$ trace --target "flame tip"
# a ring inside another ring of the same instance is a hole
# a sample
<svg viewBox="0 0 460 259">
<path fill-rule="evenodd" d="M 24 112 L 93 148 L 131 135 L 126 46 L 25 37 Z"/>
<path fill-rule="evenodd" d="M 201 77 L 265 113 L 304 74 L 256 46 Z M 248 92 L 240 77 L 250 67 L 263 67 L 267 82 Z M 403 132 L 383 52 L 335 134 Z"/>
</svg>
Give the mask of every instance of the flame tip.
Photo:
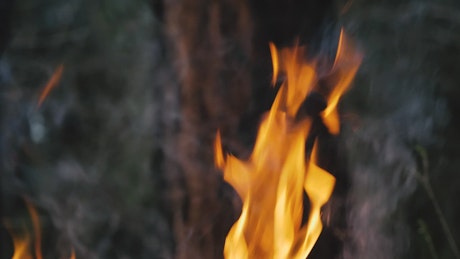
<svg viewBox="0 0 460 259">
<path fill-rule="evenodd" d="M 53 88 L 54 89 L 59 83 L 60 79 L 61 79 L 64 68 L 64 64 L 62 62 L 55 70 L 52 75 L 43 89 L 41 93 L 37 104 L 37 108 L 40 108 L 42 104 L 47 97 Z"/>
<path fill-rule="evenodd" d="M 240 217 L 230 230 L 225 241 L 224 254 L 225 258 L 230 259 L 255 257 L 260 258 L 286 258 L 305 259 L 311 251 L 323 228 L 321 220 L 321 207 L 329 200 L 335 185 L 335 177 L 317 165 L 318 146 L 316 140 L 308 160 L 305 161 L 305 145 L 311 126 L 311 119 L 295 121 L 297 114 L 308 93 L 315 89 L 318 78 L 316 68 L 317 60 L 305 62 L 305 48 L 296 44 L 293 48 L 278 50 L 274 43 L 270 42 L 269 46 L 272 58 L 273 70 L 272 84 L 274 85 L 281 71 L 286 77 L 277 94 L 270 110 L 261 122 L 252 153 L 247 161 L 242 161 L 228 154 L 225 162 L 219 132 L 217 132 L 215 144 L 215 164 L 224 171 L 224 180 L 231 184 L 243 201 L 243 207 Z M 343 27 L 341 32 L 332 72 L 337 74 L 335 87 L 327 97 L 327 105 L 321 115 L 326 126 L 332 134 L 338 133 L 339 127 L 337 104 L 341 96 L 348 88 L 360 62 L 356 62 L 358 56 L 348 42 Z M 307 225 L 301 226 L 303 210 L 303 192 L 306 192 L 311 203 Z"/>
</svg>

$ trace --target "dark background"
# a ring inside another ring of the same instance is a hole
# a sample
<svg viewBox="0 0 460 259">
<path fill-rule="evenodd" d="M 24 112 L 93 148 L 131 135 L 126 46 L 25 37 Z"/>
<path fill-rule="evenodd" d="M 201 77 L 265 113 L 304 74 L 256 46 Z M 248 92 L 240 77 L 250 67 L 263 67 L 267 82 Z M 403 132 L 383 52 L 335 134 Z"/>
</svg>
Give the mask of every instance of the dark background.
<svg viewBox="0 0 460 259">
<path fill-rule="evenodd" d="M 459 88 L 458 61 L 460 57 L 460 5 L 454 1 L 381 2 L 356 0 L 347 2 L 317 1 L 222 1 L 188 0 L 170 2 L 135 0 L 72 0 L 16 1 L 0 0 L 0 25 L 1 213 L 3 222 L 18 232 L 23 224 L 32 230 L 23 197 L 27 197 L 39 212 L 43 230 L 43 252 L 45 258 L 65 257 L 74 248 L 78 258 L 220 258 L 226 233 L 238 215 L 239 201 L 230 187 L 225 184 L 212 162 L 212 142 L 218 128 L 222 130 L 224 147 L 243 158 L 249 154 L 260 117 L 269 107 L 275 92 L 269 85 L 271 78 L 268 41 L 288 47 L 297 39 L 309 46 L 310 56 L 321 55 L 327 65 L 334 56 L 339 30 L 342 25 L 365 56 L 353 87 L 341 102 L 342 134 L 331 141 L 334 151 L 333 165 L 324 163 L 345 175 L 339 183 L 345 186 L 332 200 L 330 210 L 337 220 L 328 224 L 315 252 L 322 258 L 458 258 L 460 205 L 455 199 L 459 195 L 458 156 L 460 152 L 458 136 L 460 125 L 457 119 Z M 37 102 L 43 88 L 59 64 L 65 65 L 62 80 L 38 109 Z M 2 228 L 1 259 L 12 251 L 8 233 Z"/>
</svg>

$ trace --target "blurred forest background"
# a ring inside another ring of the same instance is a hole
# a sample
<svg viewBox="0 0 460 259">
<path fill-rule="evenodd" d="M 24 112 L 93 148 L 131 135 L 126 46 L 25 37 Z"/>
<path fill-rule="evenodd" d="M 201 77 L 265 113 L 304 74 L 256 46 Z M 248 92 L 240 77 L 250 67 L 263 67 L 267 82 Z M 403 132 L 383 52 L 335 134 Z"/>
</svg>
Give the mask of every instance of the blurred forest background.
<svg viewBox="0 0 460 259">
<path fill-rule="evenodd" d="M 239 200 L 214 167 L 212 161 L 212 142 L 218 128 L 222 130 L 224 145 L 235 154 L 247 157 L 261 115 L 272 101 L 273 91 L 269 85 L 271 74 L 268 52 L 268 40 L 287 46 L 297 33 L 302 43 L 308 43 L 313 54 L 329 57 L 335 52 L 339 29 L 342 25 L 365 56 L 352 89 L 344 97 L 341 104 L 343 129 L 338 141 L 341 157 L 345 158 L 348 177 L 345 213 L 340 215 L 346 222 L 346 231 L 337 234 L 342 244 L 335 258 L 406 258 L 439 259 L 460 258 L 460 203 L 454 199 L 460 196 L 460 144 L 459 140 L 460 124 L 455 115 L 460 109 L 460 65 L 460 2 L 451 0 L 385 1 L 368 0 L 332 1 L 232 1 L 186 0 L 178 1 L 118 0 L 26 0 L 20 1 L 0 0 L 0 140 L 1 218 L 15 231 L 21 231 L 23 223 L 32 229 L 23 196 L 36 207 L 42 223 L 44 258 L 65 258 L 73 246 L 78 258 L 221 258 L 225 235 L 238 214 Z M 61 80 L 39 107 L 39 97 L 48 80 L 60 65 L 64 67 Z M 1 228 L 0 258 L 11 258 L 12 247 L 9 234 Z"/>
</svg>

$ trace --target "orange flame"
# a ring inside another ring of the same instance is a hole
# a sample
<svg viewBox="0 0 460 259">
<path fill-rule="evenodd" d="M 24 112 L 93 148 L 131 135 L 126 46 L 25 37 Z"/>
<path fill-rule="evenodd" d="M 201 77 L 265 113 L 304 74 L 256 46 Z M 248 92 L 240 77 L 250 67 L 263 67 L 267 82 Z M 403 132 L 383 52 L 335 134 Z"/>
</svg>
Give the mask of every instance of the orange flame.
<svg viewBox="0 0 460 259">
<path fill-rule="evenodd" d="M 29 249 L 30 237 L 27 233 L 26 235 L 20 237 L 18 236 L 13 236 L 14 254 L 12 258 L 13 259 L 33 259 L 33 257 Z"/>
<path fill-rule="evenodd" d="M 21 235 L 13 232 L 11 226 L 6 225 L 12 235 L 14 249 L 14 253 L 12 259 L 41 259 L 43 258 L 41 246 L 41 228 L 39 216 L 37 211 L 29 201 L 25 199 L 26 206 L 30 215 L 33 227 L 34 238 L 33 253 L 31 247 L 31 240 L 30 233 L 26 231 L 25 233 Z M 72 247 L 70 259 L 75 259 L 75 253 Z"/>
<path fill-rule="evenodd" d="M 276 83 L 277 77 L 278 77 L 279 67 L 278 53 L 275 45 L 271 42 L 270 41 L 269 46 L 272 57 L 273 74 L 272 81 L 272 82 L 273 87 Z"/>
<path fill-rule="evenodd" d="M 362 55 L 358 52 L 355 51 L 352 45 L 342 29 L 340 35 L 338 47 L 336 56 L 332 70 L 332 74 L 336 74 L 336 79 L 337 81 L 334 88 L 330 94 L 328 100 L 328 105 L 322 114 L 323 121 L 332 134 L 338 134 L 340 129 L 339 116 L 337 110 L 337 105 L 341 96 L 349 87 L 362 61 Z"/>
<path fill-rule="evenodd" d="M 34 237 L 35 242 L 34 243 L 34 249 L 36 257 L 36 259 L 42 259 L 41 242 L 41 227 L 39 218 L 38 214 L 36 210 L 28 200 L 26 200 L 27 209 L 28 209 L 33 224 L 33 228 L 35 236 Z"/>
<path fill-rule="evenodd" d="M 242 213 L 230 230 L 227 236 L 224 249 L 224 256 L 228 259 L 271 258 L 281 259 L 286 258 L 305 259 L 312 249 L 322 230 L 320 214 L 321 207 L 327 202 L 331 195 L 335 184 L 335 178 L 330 174 L 316 165 L 316 143 L 310 158 L 306 161 L 305 143 L 311 127 L 311 119 L 307 118 L 300 121 L 294 119 L 305 98 L 318 81 L 314 62 L 308 63 L 304 61 L 304 48 L 297 47 L 279 51 L 271 44 L 274 73 L 273 83 L 280 70 L 284 70 L 287 79 L 281 86 L 270 111 L 261 123 L 253 152 L 248 161 L 242 161 L 231 155 L 223 153 L 220 136 L 218 132 L 215 143 L 215 162 L 217 167 L 223 170 L 225 180 L 232 185 L 243 202 Z M 333 93 L 329 97 L 327 109 L 323 112 L 323 118 L 332 121 L 339 97 L 335 97 L 345 91 L 352 76 L 345 74 L 341 74 L 344 78 L 340 79 Z M 303 195 L 306 191 L 311 203 L 308 222 L 302 226 L 303 208 Z M 342 31 L 340 47 L 334 67 L 339 66 L 347 54 L 340 52 L 346 50 Z"/>
<path fill-rule="evenodd" d="M 56 87 L 59 82 L 61 78 L 64 67 L 62 64 L 58 66 L 42 91 L 40 95 L 37 107 L 38 109 L 42 104 L 43 102 L 49 94 L 52 89 Z"/>
<path fill-rule="evenodd" d="M 71 252 L 70 259 L 76 259 L 75 251 L 72 247 Z"/>
</svg>

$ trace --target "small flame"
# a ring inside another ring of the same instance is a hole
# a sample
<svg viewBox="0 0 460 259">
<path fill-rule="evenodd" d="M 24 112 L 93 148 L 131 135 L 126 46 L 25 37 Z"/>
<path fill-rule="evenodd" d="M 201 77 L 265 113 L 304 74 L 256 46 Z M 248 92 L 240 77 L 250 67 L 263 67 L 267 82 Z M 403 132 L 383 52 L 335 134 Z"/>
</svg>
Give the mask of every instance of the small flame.
<svg viewBox="0 0 460 259">
<path fill-rule="evenodd" d="M 304 62 L 305 49 L 300 47 L 278 51 L 273 44 L 269 44 L 272 55 L 274 74 L 272 83 L 275 82 L 280 70 L 286 73 L 286 81 L 282 84 L 269 113 L 261 123 L 253 151 L 248 161 L 242 161 L 231 155 L 223 153 L 220 134 L 217 134 L 215 144 L 215 162 L 217 167 L 223 170 L 225 180 L 232 185 L 243 202 L 242 213 L 230 230 L 227 236 L 224 249 L 224 257 L 229 259 L 267 258 L 285 259 L 305 259 L 312 249 L 322 230 L 322 224 L 320 216 L 321 208 L 331 196 L 335 183 L 335 178 L 329 173 L 316 165 L 316 143 L 306 163 L 305 143 L 312 124 L 310 117 L 299 121 L 295 118 L 308 93 L 312 91 L 317 82 L 316 62 Z M 342 61 L 348 61 L 349 54 L 344 51 L 351 51 L 346 42 L 342 31 L 334 69 L 340 68 L 344 72 L 339 75 L 338 82 L 328 99 L 328 106 L 322 115 L 325 120 L 338 122 L 338 117 L 332 117 L 337 113 L 336 108 L 340 96 L 346 89 L 357 69 L 342 69 Z M 308 222 L 302 225 L 303 211 L 303 195 L 306 191 L 311 203 Z M 330 132 L 337 132 L 340 127 L 336 126 Z M 330 126 L 330 121 L 325 125 Z"/>
<path fill-rule="evenodd" d="M 279 67 L 278 54 L 276 47 L 271 41 L 269 44 L 269 46 L 272 58 L 273 74 L 272 81 L 272 85 L 275 86 L 277 78 L 278 78 Z"/>
<path fill-rule="evenodd" d="M 338 134 L 340 129 L 339 116 L 337 110 L 337 105 L 340 99 L 340 98 L 349 87 L 362 61 L 362 55 L 358 52 L 355 51 L 352 45 L 342 29 L 340 35 L 337 52 L 332 71 L 333 74 L 337 74 L 335 78 L 337 81 L 334 88 L 328 98 L 328 105 L 322 114 L 322 117 L 331 134 Z"/>
<path fill-rule="evenodd" d="M 38 214 L 36 210 L 28 200 L 26 200 L 26 204 L 29 214 L 30 214 L 33 225 L 34 235 L 35 233 L 34 240 L 35 240 L 34 244 L 34 248 L 36 257 L 36 259 L 42 259 L 41 242 L 41 227 L 39 218 Z"/>
<path fill-rule="evenodd" d="M 30 215 L 33 227 L 34 238 L 33 239 L 34 242 L 33 247 L 33 253 L 31 247 L 31 241 L 30 233 L 26 230 L 24 234 L 17 234 L 12 231 L 12 227 L 8 224 L 5 225 L 9 231 L 12 235 L 14 249 L 14 253 L 12 259 L 41 259 L 43 258 L 41 246 L 41 226 L 38 212 L 37 211 L 29 200 L 25 199 L 25 203 L 28 211 Z M 75 259 L 75 253 L 73 247 L 72 249 L 70 259 Z"/>
<path fill-rule="evenodd" d="M 71 252 L 70 259 L 76 259 L 75 251 L 72 247 Z"/>
<path fill-rule="evenodd" d="M 60 64 L 56 69 L 44 88 L 41 93 L 39 99 L 37 106 L 38 109 L 42 104 L 51 91 L 53 89 L 57 86 L 61 78 L 64 67 L 63 64 Z"/>
<path fill-rule="evenodd" d="M 29 249 L 30 240 L 30 236 L 27 234 L 23 236 L 13 236 L 14 254 L 12 258 L 13 259 L 33 259 L 33 257 Z"/>
</svg>

